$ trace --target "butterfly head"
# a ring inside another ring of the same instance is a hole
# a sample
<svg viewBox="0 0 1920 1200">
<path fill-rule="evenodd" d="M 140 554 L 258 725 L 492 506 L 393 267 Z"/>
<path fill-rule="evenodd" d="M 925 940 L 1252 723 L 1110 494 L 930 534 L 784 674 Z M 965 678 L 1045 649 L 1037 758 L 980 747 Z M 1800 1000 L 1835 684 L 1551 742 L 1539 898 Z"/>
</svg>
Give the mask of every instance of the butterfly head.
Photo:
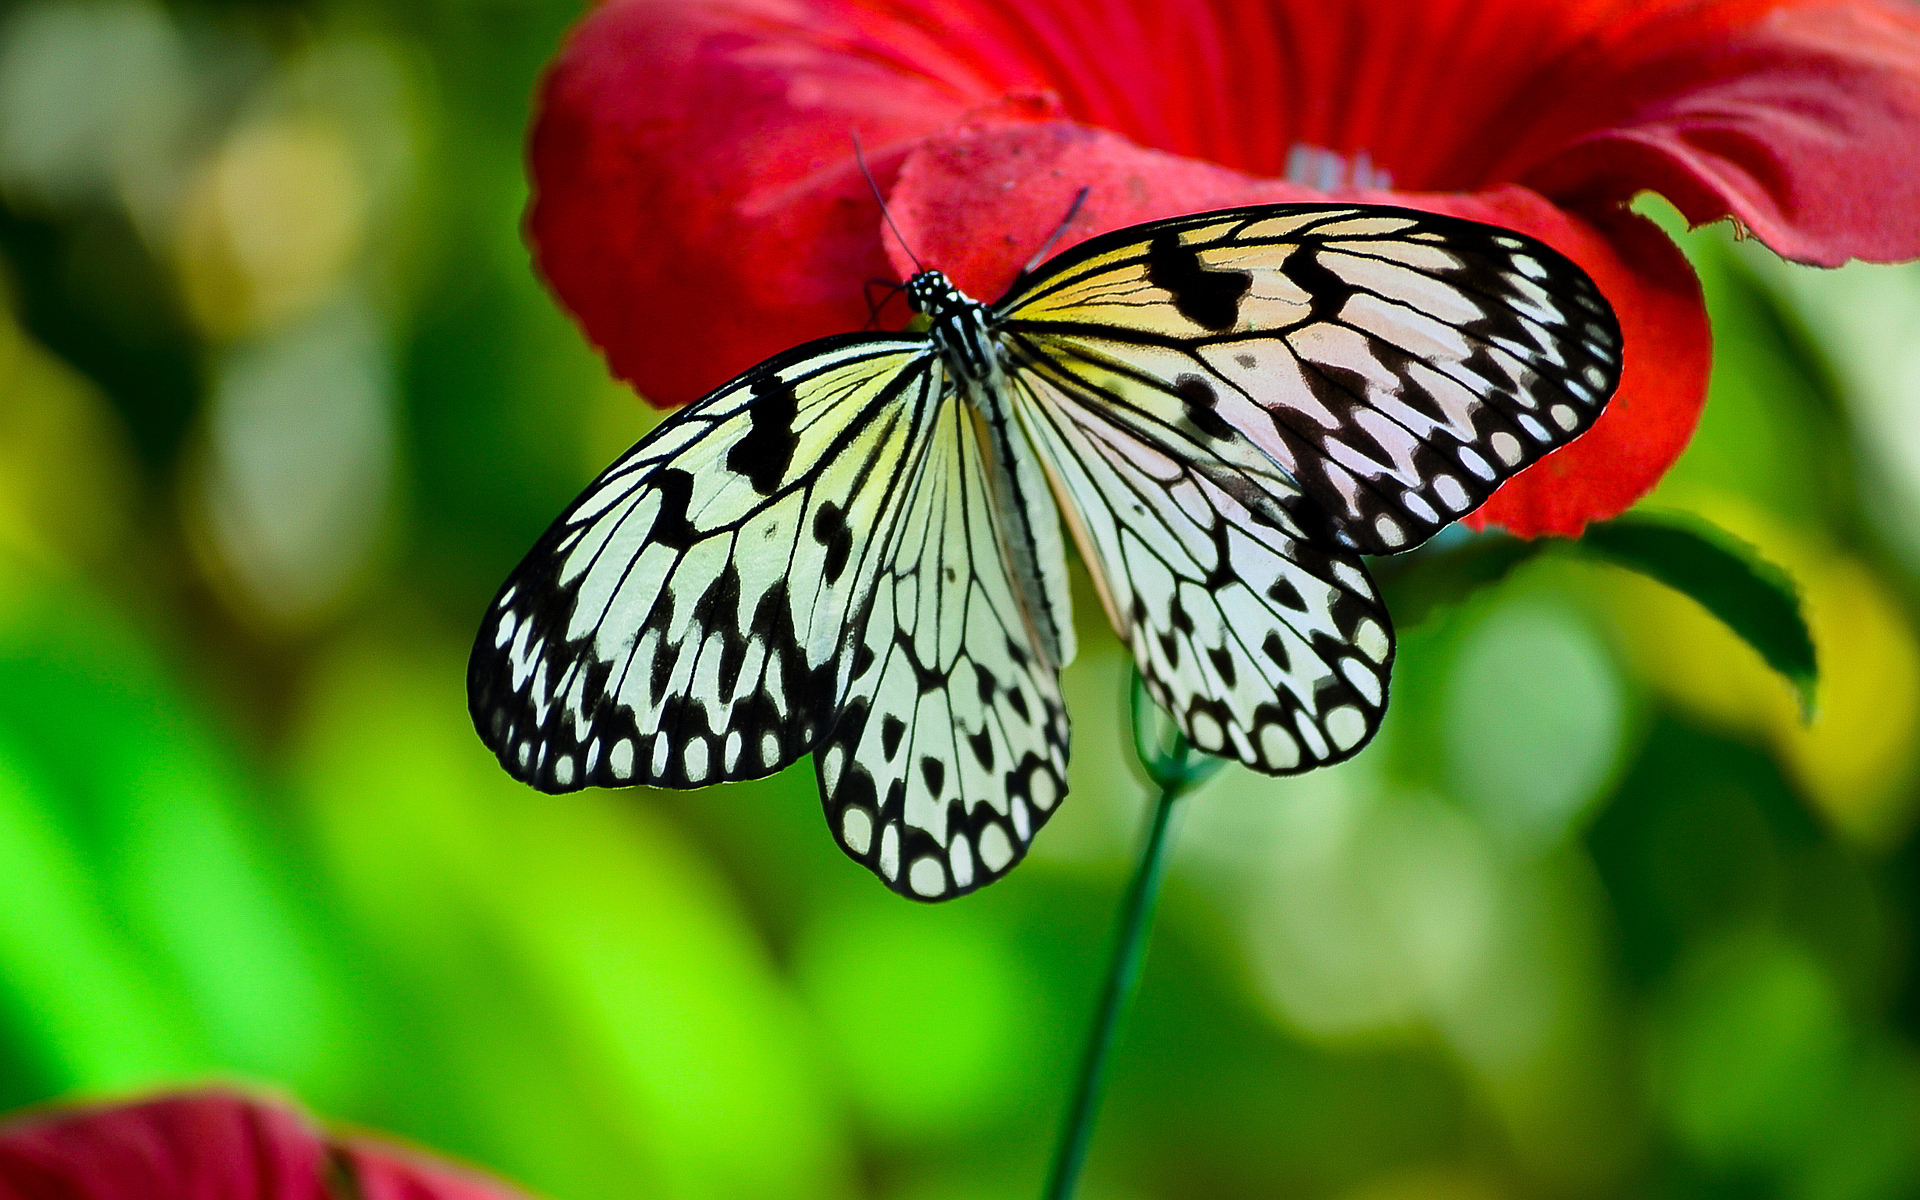
<svg viewBox="0 0 1920 1200">
<path fill-rule="evenodd" d="M 905 286 L 907 302 L 913 312 L 924 315 L 936 323 L 946 315 L 963 309 L 974 302 L 957 288 L 943 272 L 936 270 L 923 270 L 913 275 Z"/>
<path fill-rule="evenodd" d="M 944 273 L 936 270 L 924 270 L 915 274 L 906 285 L 907 300 L 911 309 L 925 320 L 927 332 L 954 371 L 963 378 L 986 379 L 992 370 L 993 356 L 989 339 L 987 307 L 958 289 Z"/>
</svg>

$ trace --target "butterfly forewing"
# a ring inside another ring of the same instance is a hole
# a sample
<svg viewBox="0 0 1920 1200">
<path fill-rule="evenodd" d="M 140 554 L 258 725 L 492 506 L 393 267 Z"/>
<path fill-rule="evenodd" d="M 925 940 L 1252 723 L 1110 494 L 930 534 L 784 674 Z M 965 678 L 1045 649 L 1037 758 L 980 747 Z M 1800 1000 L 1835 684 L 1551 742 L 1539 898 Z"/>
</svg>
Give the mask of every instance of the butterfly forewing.
<svg viewBox="0 0 1920 1200">
<path fill-rule="evenodd" d="M 848 632 L 879 571 L 879 544 L 899 508 L 900 464 L 924 438 L 937 410 L 939 365 L 923 340 L 855 336 L 816 344 L 773 360 L 670 419 L 603 474 L 537 544 L 501 590 L 482 626 L 469 667 L 469 699 L 476 727 L 512 775 L 546 791 L 642 783 L 681 787 L 769 774 L 807 752 L 828 730 L 853 668 Z"/>
<path fill-rule="evenodd" d="M 1060 334 L 1162 381 L 1188 407 L 1197 426 L 1229 425 L 1287 470 L 1324 512 L 1334 538 L 1367 554 L 1406 551 L 1486 499 L 1501 482 L 1585 430 L 1597 416 L 1620 376 L 1621 338 L 1610 308 L 1584 273 L 1549 247 L 1523 236 L 1462 220 L 1397 209 L 1281 205 L 1182 218 L 1096 238 L 1058 257 L 997 306 L 1004 334 Z"/>
</svg>

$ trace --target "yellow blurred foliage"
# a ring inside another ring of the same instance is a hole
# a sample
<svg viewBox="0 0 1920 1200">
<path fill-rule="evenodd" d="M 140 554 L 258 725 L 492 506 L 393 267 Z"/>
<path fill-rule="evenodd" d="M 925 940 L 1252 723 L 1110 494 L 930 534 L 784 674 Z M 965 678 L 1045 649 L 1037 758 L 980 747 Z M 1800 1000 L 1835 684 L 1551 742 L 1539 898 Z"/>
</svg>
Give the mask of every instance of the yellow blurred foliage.
<svg viewBox="0 0 1920 1200">
<path fill-rule="evenodd" d="M 1814 719 L 1804 724 L 1792 689 L 1755 651 L 1693 601 L 1643 577 L 1619 572 L 1615 595 L 1631 651 L 1645 677 L 1684 708 L 1714 724 L 1769 743 L 1814 806 L 1832 825 L 1861 844 L 1886 847 L 1905 830 L 1913 812 L 1915 739 L 1920 730 L 1920 650 L 1910 621 L 1885 587 L 1865 565 L 1729 497 L 1695 493 L 1682 504 L 1752 544 L 1766 557 L 1785 568 L 1799 586 L 1818 655 L 1819 681 Z"/>
<path fill-rule="evenodd" d="M 329 296 L 365 244 L 369 215 L 367 188 L 350 138 L 337 122 L 321 116 L 265 118 L 238 127 L 202 167 L 187 194 L 178 249 L 180 274 L 190 309 L 203 330 L 219 339 L 269 330 L 305 313 Z"/>
<path fill-rule="evenodd" d="M 109 550 L 124 527 L 130 505 L 134 475 L 122 427 L 96 388 L 84 377 L 33 341 L 18 325 L 0 293 L 0 429 L 0 543 L 41 562 L 86 562 Z"/>
</svg>

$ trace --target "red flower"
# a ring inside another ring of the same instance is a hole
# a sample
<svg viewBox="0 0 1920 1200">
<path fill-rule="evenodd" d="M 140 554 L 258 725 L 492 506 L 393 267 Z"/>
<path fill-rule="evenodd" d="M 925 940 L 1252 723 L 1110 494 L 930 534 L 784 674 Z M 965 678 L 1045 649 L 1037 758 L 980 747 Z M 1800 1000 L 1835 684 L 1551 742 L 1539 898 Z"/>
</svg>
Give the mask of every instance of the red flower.
<svg viewBox="0 0 1920 1200">
<path fill-rule="evenodd" d="M 519 1194 L 468 1171 L 405 1148 L 363 1136 L 331 1138 L 318 1131 L 297 1111 L 226 1090 L 211 1089 L 160 1096 L 138 1103 L 40 1111 L 0 1125 L 0 1200 L 520 1200 Z"/>
<path fill-rule="evenodd" d="M 610 0 L 582 22 L 547 79 L 531 151 L 537 195 L 528 220 L 540 267 L 618 372 L 658 404 L 682 404 L 793 342 L 862 324 L 864 281 L 910 272 L 855 167 L 850 135 L 860 133 L 897 221 L 919 255 L 977 297 L 996 297 L 1086 184 L 1092 194 L 1070 238 L 1203 208 L 1339 194 L 1455 213 L 1531 232 L 1581 262 L 1614 302 L 1628 339 L 1625 380 L 1609 410 L 1586 436 L 1509 482 L 1474 518 L 1526 534 L 1571 533 L 1625 508 L 1652 486 L 1686 445 L 1704 399 L 1711 343 L 1697 282 L 1677 247 L 1624 205 L 1643 189 L 1663 193 L 1695 224 L 1734 216 L 1783 256 L 1819 264 L 1920 255 L 1920 10 L 1902 0 L 823 0 Z"/>
</svg>

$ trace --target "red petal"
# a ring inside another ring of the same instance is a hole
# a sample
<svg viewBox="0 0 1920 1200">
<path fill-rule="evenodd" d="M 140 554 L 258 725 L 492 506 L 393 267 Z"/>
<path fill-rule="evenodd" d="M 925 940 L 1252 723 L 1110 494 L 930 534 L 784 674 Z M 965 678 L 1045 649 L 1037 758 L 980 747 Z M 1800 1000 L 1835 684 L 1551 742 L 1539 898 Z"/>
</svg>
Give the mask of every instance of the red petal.
<svg viewBox="0 0 1920 1200">
<path fill-rule="evenodd" d="M 951 0 L 925 7 L 878 0 L 610 0 L 582 23 L 546 81 L 531 153 L 537 194 L 528 221 L 540 267 L 621 375 L 663 404 L 688 400 L 756 361 L 805 338 L 856 327 L 866 319 L 860 284 L 888 271 L 876 208 L 852 163 L 851 133 L 864 136 L 883 187 L 917 143 L 1012 95 L 1056 94 L 1061 115 L 1183 159 L 1161 159 L 1205 192 L 1202 164 L 1277 176 L 1298 145 L 1369 156 L 1405 189 L 1470 191 L 1516 180 L 1584 212 L 1649 188 L 1666 192 L 1696 222 L 1734 212 L 1781 253 L 1816 262 L 1920 254 L 1920 15 L 1893 0 L 1565 0 L 1352 0 L 1348 3 L 1109 0 Z M 967 279 L 1005 279 L 1037 237 L 1044 237 L 1078 182 L 1032 194 L 1028 229 L 993 228 L 1006 262 Z M 951 198 L 939 202 L 953 232 L 979 236 L 985 213 Z M 1097 186 L 1121 176 L 1097 146 L 1071 157 Z M 1112 195 L 1099 198 L 1109 211 L 1172 212 Z"/>
<path fill-rule="evenodd" d="M 1071 228 L 1054 246 L 1055 253 L 1101 232 L 1146 221 L 1240 202 L 1256 182 L 1245 174 L 1212 163 L 1144 148 L 1110 132 L 1058 120 L 1032 123 L 983 123 L 929 138 L 905 158 L 888 205 L 905 241 L 920 261 L 944 271 L 964 292 L 990 300 L 1006 290 L 1024 263 L 1047 242 L 1060 225 L 1081 186 L 1090 190 Z M 887 246 L 895 269 L 910 274 L 916 264 L 896 242 Z M 1315 199 L 1317 192 L 1277 182 L 1275 199 Z"/>
<path fill-rule="evenodd" d="M 15 1119 L 0 1130 L 0 1198 L 14 1200 L 328 1200 L 324 1187 L 325 1148 L 316 1133 L 297 1112 L 222 1090 L 209 1090 L 161 1097 L 136 1104 L 45 1111 Z"/>
<path fill-rule="evenodd" d="M 367 1200 L 525 1200 L 521 1195 L 478 1174 L 398 1145 L 359 1136 L 333 1147 L 297 1110 L 222 1089 L 171 1094 L 138 1103 L 46 1110 L 15 1119 L 0 1129 L 0 1200 L 336 1200 L 345 1193 Z M 344 1190 L 330 1185 L 343 1170 L 351 1175 Z"/>
<path fill-rule="evenodd" d="M 1643 219 L 1617 209 L 1583 220 L 1528 190 L 1510 186 L 1476 194 L 1352 193 L 1353 198 L 1444 212 L 1520 230 L 1551 244 L 1590 272 L 1614 306 L 1625 335 L 1626 363 L 1622 386 L 1604 414 L 1582 438 L 1514 478 L 1469 520 L 1477 527 L 1496 523 L 1522 536 L 1577 535 L 1587 522 L 1615 516 L 1648 491 L 1688 444 L 1705 398 L 1712 345 L 1699 285 L 1684 257 L 1665 235 Z M 974 128 L 932 139 L 908 157 L 890 201 L 904 234 L 928 264 L 942 266 L 963 289 L 982 297 L 999 296 L 1024 261 L 1055 229 L 1080 185 L 1092 190 L 1064 245 L 1124 225 L 1215 207 L 1327 198 L 1281 181 L 1253 179 L 1219 167 L 1142 148 L 1114 135 L 1059 122 Z M 976 228 L 998 231 L 992 240 L 971 235 Z"/>
<path fill-rule="evenodd" d="M 356 1193 L 360 1200 L 524 1200 L 523 1194 L 471 1170 L 445 1162 L 397 1144 L 361 1137 L 348 1140 L 341 1149 L 357 1186 Z"/>
<path fill-rule="evenodd" d="M 1551 85 L 1557 102 L 1538 96 L 1521 99 L 1544 102 L 1492 177 L 1518 179 L 1555 198 L 1578 206 L 1652 190 L 1666 196 L 1696 225 L 1735 215 L 1775 251 L 1797 260 L 1834 266 L 1852 257 L 1888 262 L 1920 255 L 1920 8 L 1859 1 L 1794 7 L 1714 4 L 1667 15 L 1563 68 Z"/>
<path fill-rule="evenodd" d="M 899 69 L 876 45 L 898 30 L 849 25 L 824 10 L 778 0 L 703 4 L 615 0 L 586 17 L 545 79 L 530 154 L 536 194 L 527 221 L 539 266 L 619 374 L 661 405 L 689 401 L 755 362 L 806 338 L 860 326 L 866 318 L 860 283 L 889 270 L 877 237 L 878 207 L 853 160 L 852 135 L 861 134 L 880 182 L 888 183 L 907 142 L 958 118 L 994 93 L 964 97 L 942 82 Z"/>
</svg>

